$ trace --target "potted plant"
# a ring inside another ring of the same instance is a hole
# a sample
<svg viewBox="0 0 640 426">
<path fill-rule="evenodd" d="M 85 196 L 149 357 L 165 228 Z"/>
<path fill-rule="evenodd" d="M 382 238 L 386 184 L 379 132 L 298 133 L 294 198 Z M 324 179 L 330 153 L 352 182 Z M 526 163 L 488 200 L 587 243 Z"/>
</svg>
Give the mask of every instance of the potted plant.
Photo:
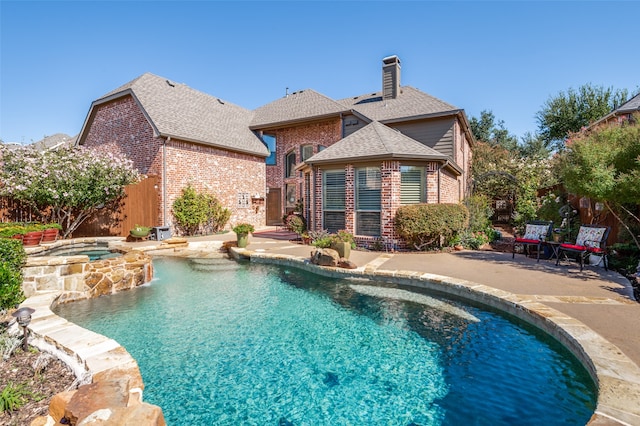
<svg viewBox="0 0 640 426">
<path fill-rule="evenodd" d="M 236 233 L 237 239 L 237 245 L 239 248 L 243 248 L 247 246 L 248 242 L 248 237 L 249 233 L 253 233 L 255 229 L 253 225 L 248 223 L 240 223 L 232 228 L 233 232 Z"/>
<path fill-rule="evenodd" d="M 150 227 L 141 226 L 136 224 L 134 228 L 130 230 L 130 235 L 135 238 L 147 238 L 150 233 L 152 228 Z"/>
<path fill-rule="evenodd" d="M 62 229 L 60 225 L 56 223 L 49 224 L 41 225 L 43 232 L 42 238 L 41 242 L 54 242 L 57 240 L 59 233 Z"/>
</svg>

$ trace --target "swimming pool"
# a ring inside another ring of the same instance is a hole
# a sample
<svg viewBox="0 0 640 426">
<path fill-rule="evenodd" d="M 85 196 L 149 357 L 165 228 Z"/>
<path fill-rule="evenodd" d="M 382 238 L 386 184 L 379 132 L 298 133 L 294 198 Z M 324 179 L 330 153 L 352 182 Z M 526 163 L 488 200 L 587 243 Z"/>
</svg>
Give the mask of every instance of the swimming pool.
<svg viewBox="0 0 640 426">
<path fill-rule="evenodd" d="M 434 425 L 487 424 L 496 425 L 585 424 L 595 409 L 596 389 L 585 369 L 556 341 L 521 322 L 484 308 L 401 288 L 376 286 L 369 282 L 327 279 L 293 268 L 238 263 L 226 260 L 188 260 L 154 258 L 155 278 L 151 285 L 115 295 L 58 306 L 57 313 L 73 322 L 118 340 L 137 360 L 146 386 L 145 401 L 162 406 L 168 424 L 209 425 L 216 424 L 319 425 L 352 424 Z"/>
</svg>

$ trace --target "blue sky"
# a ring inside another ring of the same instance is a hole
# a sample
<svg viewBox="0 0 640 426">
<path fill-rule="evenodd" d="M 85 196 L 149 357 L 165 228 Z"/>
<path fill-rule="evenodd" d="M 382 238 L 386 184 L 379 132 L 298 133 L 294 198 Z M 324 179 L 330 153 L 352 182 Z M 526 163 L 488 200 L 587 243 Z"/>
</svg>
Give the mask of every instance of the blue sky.
<svg viewBox="0 0 640 426">
<path fill-rule="evenodd" d="M 0 1 L 0 138 L 5 142 L 29 143 L 55 133 L 78 134 L 92 101 L 144 73 L 151 72 L 252 110 L 290 92 L 310 88 L 336 99 L 377 91 L 381 89 L 381 59 L 395 53 L 402 60 L 402 85 L 410 85 L 465 110 L 469 118 L 486 109 L 505 122 L 507 129 L 518 137 L 537 129 L 535 115 L 551 95 L 587 84 L 635 91 L 640 88 L 640 55 L 638 51 L 638 22 L 640 2 L 555 1 L 447 2 L 423 1 L 296 1 L 223 2 L 219 1 Z"/>
</svg>

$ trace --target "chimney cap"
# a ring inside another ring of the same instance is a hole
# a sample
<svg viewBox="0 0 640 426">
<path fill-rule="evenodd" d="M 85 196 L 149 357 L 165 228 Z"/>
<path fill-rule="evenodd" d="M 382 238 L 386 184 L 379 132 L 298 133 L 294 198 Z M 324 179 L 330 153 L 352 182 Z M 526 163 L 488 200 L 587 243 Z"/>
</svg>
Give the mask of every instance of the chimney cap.
<svg viewBox="0 0 640 426">
<path fill-rule="evenodd" d="M 393 64 L 395 63 L 400 64 L 400 61 L 398 56 L 397 55 L 393 55 L 383 58 L 383 60 L 382 60 L 385 65 Z"/>
</svg>

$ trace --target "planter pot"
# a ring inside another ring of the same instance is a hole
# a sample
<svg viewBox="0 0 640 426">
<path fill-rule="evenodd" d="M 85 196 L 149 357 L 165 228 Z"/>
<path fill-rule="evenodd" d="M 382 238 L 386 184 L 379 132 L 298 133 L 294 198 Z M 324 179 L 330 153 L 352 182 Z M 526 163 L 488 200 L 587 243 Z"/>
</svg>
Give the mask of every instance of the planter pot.
<svg viewBox="0 0 640 426">
<path fill-rule="evenodd" d="M 135 238 L 145 238 L 149 236 L 150 232 L 151 231 L 140 231 L 130 230 L 130 235 Z"/>
<path fill-rule="evenodd" d="M 43 231 L 43 234 L 41 242 L 55 242 L 57 239 L 59 233 L 58 229 L 52 228 L 54 229 L 47 229 Z"/>
<path fill-rule="evenodd" d="M 248 234 L 237 234 L 237 247 L 241 248 L 245 248 L 248 244 L 248 238 L 249 238 Z"/>
<path fill-rule="evenodd" d="M 351 246 L 350 243 L 346 242 L 337 242 L 332 244 L 331 248 L 337 251 L 341 259 L 342 258 L 348 259 L 350 255 Z"/>
<path fill-rule="evenodd" d="M 21 240 L 22 242 L 23 236 L 22 234 L 16 234 L 11 237 L 13 239 Z"/>
<path fill-rule="evenodd" d="M 22 241 L 23 242 L 23 246 L 38 246 L 40 243 L 42 238 L 43 232 L 41 231 L 31 231 L 33 232 L 28 232 L 24 234 Z"/>
</svg>

